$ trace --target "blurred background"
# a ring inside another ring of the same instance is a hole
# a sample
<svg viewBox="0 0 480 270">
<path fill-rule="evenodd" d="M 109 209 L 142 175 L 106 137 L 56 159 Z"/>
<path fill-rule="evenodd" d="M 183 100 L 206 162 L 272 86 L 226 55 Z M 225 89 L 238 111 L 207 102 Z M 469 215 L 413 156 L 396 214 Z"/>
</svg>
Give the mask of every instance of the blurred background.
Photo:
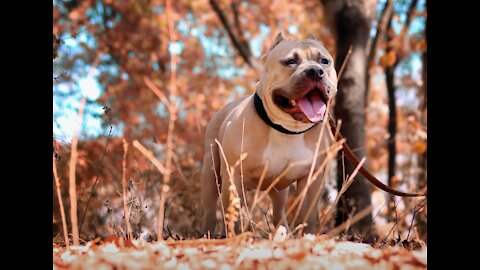
<svg viewBox="0 0 480 270">
<path fill-rule="evenodd" d="M 364 71 L 362 82 L 365 100 L 359 102 L 365 115 L 365 139 L 362 148 L 366 153 L 369 169 L 378 177 L 393 187 L 407 191 L 420 190 L 426 186 L 426 125 L 427 121 L 426 74 L 426 0 L 382 1 L 257 0 L 253 1 L 231 0 L 173 0 L 168 11 L 165 1 L 91 0 L 57 1 L 53 0 L 53 134 L 55 162 L 69 230 L 71 225 L 69 215 L 69 159 L 82 97 L 86 98 L 83 120 L 78 136 L 78 159 L 76 163 L 76 176 L 80 238 L 86 240 L 101 236 L 126 232 L 122 196 L 123 138 L 131 145 L 127 157 L 127 200 L 133 234 L 155 235 L 163 175 L 130 143 L 137 140 L 163 162 L 167 154 L 168 125 L 170 120 L 169 109 L 152 90 L 152 84 L 168 99 L 174 94 L 177 111 L 172 134 L 172 172 L 165 207 L 164 229 L 167 235 L 186 238 L 196 236 L 200 227 L 199 178 L 204 152 L 204 131 L 212 114 L 237 97 L 253 93 L 262 68 L 260 58 L 267 50 L 278 32 L 282 32 L 286 38 L 301 39 L 313 33 L 339 61 L 340 42 L 354 43 L 359 31 L 353 31 L 353 38 L 341 25 L 342 16 L 350 16 L 351 24 L 359 26 L 365 21 Z M 408 235 L 426 241 L 426 206 L 414 213 L 413 199 L 390 198 L 383 192 L 372 189 L 373 219 L 379 234 L 385 236 Z M 323 212 L 334 199 L 336 192 L 336 172 L 333 168 L 328 176 L 320 208 Z M 271 231 L 271 207 L 266 199 L 254 214 L 257 224 Z M 53 180 L 54 198 L 53 232 L 56 243 L 63 240 L 59 202 Z M 352 3 L 362 6 L 356 13 L 341 13 Z M 327 229 L 335 225 L 332 219 Z"/>
</svg>

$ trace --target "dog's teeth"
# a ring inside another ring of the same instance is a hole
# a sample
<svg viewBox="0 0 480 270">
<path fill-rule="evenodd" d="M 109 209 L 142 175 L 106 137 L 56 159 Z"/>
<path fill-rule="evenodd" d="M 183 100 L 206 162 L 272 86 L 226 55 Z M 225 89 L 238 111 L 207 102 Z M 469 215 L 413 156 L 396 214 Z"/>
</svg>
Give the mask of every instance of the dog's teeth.
<svg viewBox="0 0 480 270">
<path fill-rule="evenodd" d="M 291 104 L 294 108 L 297 104 L 296 100 L 290 100 L 290 106 Z"/>
</svg>

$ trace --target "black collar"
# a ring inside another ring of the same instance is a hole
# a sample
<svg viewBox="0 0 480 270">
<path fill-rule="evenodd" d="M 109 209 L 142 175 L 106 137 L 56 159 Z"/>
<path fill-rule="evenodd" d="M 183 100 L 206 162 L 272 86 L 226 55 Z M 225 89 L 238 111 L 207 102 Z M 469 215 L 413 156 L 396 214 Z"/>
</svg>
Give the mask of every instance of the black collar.
<svg viewBox="0 0 480 270">
<path fill-rule="evenodd" d="M 269 118 L 266 112 L 262 101 L 256 92 L 255 91 L 254 98 L 254 104 L 257 112 L 261 119 L 268 125 L 278 131 L 282 133 L 292 135 L 301 134 L 309 130 L 319 123 L 316 123 L 311 127 L 303 131 L 298 132 L 294 132 L 286 129 L 280 125 L 276 124 L 273 123 Z"/>
</svg>

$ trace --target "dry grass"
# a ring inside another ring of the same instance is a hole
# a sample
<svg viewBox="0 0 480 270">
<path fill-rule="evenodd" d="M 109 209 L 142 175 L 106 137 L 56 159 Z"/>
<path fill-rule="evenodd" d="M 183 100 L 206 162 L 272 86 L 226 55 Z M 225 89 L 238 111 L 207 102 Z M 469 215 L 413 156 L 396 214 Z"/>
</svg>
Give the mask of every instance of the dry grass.
<svg viewBox="0 0 480 270">
<path fill-rule="evenodd" d="M 56 191 L 59 204 L 62 223 L 63 232 L 65 244 L 66 244 L 67 248 L 69 247 L 69 240 L 68 233 L 67 224 L 64 206 L 63 201 L 61 194 L 61 184 L 60 179 L 58 175 L 56 163 L 56 159 L 57 159 L 55 154 L 54 152 L 52 159 L 53 157 L 53 170 L 56 188 Z"/>
</svg>

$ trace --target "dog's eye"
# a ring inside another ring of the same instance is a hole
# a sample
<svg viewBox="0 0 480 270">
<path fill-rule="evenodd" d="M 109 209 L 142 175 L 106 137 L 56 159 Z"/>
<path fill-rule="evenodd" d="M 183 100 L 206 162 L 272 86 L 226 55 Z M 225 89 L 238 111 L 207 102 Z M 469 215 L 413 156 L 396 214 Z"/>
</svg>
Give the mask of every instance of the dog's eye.
<svg viewBox="0 0 480 270">
<path fill-rule="evenodd" d="M 296 60 L 292 59 L 290 59 L 286 61 L 285 64 L 286 65 L 296 65 L 297 64 Z"/>
<path fill-rule="evenodd" d="M 320 60 L 320 63 L 323 64 L 329 64 L 330 62 L 328 59 L 324 58 Z"/>
<path fill-rule="evenodd" d="M 327 60 L 329 59 L 323 58 L 324 59 L 320 60 L 320 64 L 321 64 L 327 65 L 331 62 Z"/>
<path fill-rule="evenodd" d="M 321 59 L 320 63 L 323 64 L 329 64 L 329 60 L 324 58 L 322 59 Z"/>
</svg>

